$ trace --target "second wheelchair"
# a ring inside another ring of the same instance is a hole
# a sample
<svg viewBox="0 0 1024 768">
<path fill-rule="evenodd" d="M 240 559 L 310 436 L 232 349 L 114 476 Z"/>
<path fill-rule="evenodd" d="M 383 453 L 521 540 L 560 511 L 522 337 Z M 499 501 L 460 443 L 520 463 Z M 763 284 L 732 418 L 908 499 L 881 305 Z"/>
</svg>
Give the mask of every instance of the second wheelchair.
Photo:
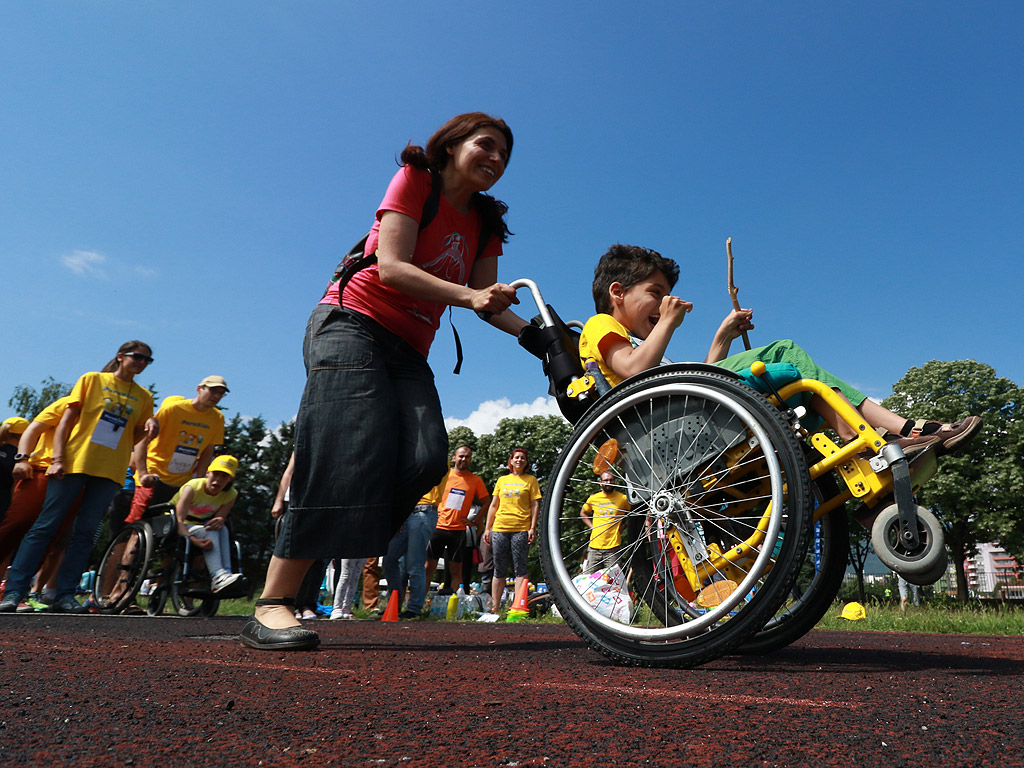
<svg viewBox="0 0 1024 768">
<path fill-rule="evenodd" d="M 210 577 L 201 550 L 178 534 L 173 504 L 159 504 L 151 507 L 141 521 L 128 524 L 110 542 L 98 567 L 93 589 L 93 598 L 102 613 L 120 613 L 133 604 L 144 584 L 148 581 L 145 610 L 151 616 L 162 615 L 169 599 L 177 615 L 210 617 L 217 613 L 221 599 L 244 596 L 249 588 L 243 576 L 229 588 L 215 594 L 210 587 Z M 239 543 L 232 538 L 231 549 L 236 573 L 240 573 L 241 553 Z"/>
</svg>

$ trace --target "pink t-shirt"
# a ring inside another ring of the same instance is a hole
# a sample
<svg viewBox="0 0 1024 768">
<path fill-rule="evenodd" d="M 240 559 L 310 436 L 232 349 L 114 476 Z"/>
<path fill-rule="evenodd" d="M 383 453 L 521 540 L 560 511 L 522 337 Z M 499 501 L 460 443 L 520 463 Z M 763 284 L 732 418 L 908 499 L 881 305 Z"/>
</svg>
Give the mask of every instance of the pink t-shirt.
<svg viewBox="0 0 1024 768">
<path fill-rule="evenodd" d="M 418 299 L 381 283 L 377 264 L 359 271 L 347 285 L 344 292 L 344 306 L 368 316 L 405 340 L 426 358 L 442 314 L 448 305 Z M 467 284 L 477 253 L 481 222 L 479 215 L 474 211 L 464 216 L 451 206 L 442 193 L 435 217 L 427 227 L 419 232 L 412 263 L 429 273 L 446 281 L 462 285 Z M 419 221 L 430 190 L 430 173 L 405 165 L 394 175 L 376 215 L 376 219 L 366 244 L 365 253 L 372 254 L 377 250 L 380 220 L 385 211 L 396 211 Z M 502 252 L 500 238 L 492 237 L 484 250 L 483 257 L 499 256 Z M 338 292 L 336 283 L 330 287 L 320 304 L 338 304 Z"/>
</svg>

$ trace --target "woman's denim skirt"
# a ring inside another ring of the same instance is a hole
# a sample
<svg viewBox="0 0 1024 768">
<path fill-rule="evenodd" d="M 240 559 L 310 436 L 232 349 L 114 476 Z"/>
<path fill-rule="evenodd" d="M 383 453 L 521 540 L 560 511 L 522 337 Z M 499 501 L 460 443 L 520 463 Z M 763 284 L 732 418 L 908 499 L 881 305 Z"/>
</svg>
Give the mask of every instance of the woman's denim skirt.
<svg viewBox="0 0 1024 768">
<path fill-rule="evenodd" d="M 448 442 L 433 375 L 425 359 L 405 341 L 369 317 L 337 305 L 317 305 L 309 319 L 303 349 L 307 379 L 296 423 L 295 460 L 289 507 L 283 518 L 274 554 L 282 558 L 355 558 L 385 554 L 389 543 L 421 496 L 440 481 L 447 468 Z"/>
</svg>

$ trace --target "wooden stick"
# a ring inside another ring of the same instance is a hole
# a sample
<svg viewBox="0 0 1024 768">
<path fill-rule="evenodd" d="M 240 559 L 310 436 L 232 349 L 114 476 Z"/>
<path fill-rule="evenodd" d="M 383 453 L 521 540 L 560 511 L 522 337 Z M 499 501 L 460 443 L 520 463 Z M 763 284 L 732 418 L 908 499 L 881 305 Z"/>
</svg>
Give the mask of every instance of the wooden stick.
<svg viewBox="0 0 1024 768">
<path fill-rule="evenodd" d="M 740 310 L 741 308 L 737 298 L 738 290 L 734 282 L 733 263 L 734 259 L 731 246 L 731 236 L 726 241 L 728 264 L 728 290 L 733 306 L 735 310 Z M 751 350 L 751 345 L 746 331 L 742 331 L 742 338 L 746 350 Z"/>
</svg>

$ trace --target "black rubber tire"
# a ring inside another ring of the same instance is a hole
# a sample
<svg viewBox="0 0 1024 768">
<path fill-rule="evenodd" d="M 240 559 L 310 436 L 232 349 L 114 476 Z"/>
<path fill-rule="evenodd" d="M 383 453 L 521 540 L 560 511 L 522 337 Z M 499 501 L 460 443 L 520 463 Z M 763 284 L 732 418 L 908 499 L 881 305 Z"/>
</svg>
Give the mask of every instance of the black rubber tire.
<svg viewBox="0 0 1024 768">
<path fill-rule="evenodd" d="M 179 561 L 175 568 L 170 595 L 173 607 L 179 616 L 188 617 L 201 617 L 208 618 L 216 614 L 221 600 L 211 597 L 196 597 L 188 593 L 195 589 L 202 587 L 209 589 L 208 579 L 191 579 L 189 583 L 182 583 L 182 565 Z"/>
<path fill-rule="evenodd" d="M 812 528 L 811 541 L 790 595 L 777 612 L 760 631 L 741 645 L 737 652 L 746 655 L 765 655 L 787 646 L 809 632 L 830 609 L 842 584 L 847 569 L 849 544 L 849 524 L 844 504 L 828 513 Z M 839 490 L 833 475 L 824 475 L 812 484 L 819 503 L 833 497 Z M 815 552 L 815 541 L 819 542 L 819 552 Z M 820 557 L 818 568 L 813 564 Z"/>
<path fill-rule="evenodd" d="M 905 577 L 928 574 L 935 570 L 941 559 L 945 557 L 944 534 L 941 524 L 932 512 L 926 508 L 917 505 L 919 545 L 911 550 L 899 542 L 899 512 L 896 504 L 891 504 L 880 512 L 871 527 L 871 541 L 874 551 L 884 565 Z"/>
<path fill-rule="evenodd" d="M 944 550 L 942 555 L 930 570 L 917 574 L 904 575 L 904 579 L 909 583 L 919 586 L 929 586 L 937 582 L 945 574 L 948 569 L 948 556 Z"/>
<path fill-rule="evenodd" d="M 811 520 L 808 469 L 792 428 L 763 396 L 728 375 L 691 370 L 683 366 L 665 366 L 635 377 L 603 397 L 580 421 L 554 467 L 542 505 L 540 547 L 542 566 L 554 601 L 565 621 L 589 645 L 619 664 L 642 666 L 693 667 L 730 652 L 764 625 L 788 595 L 805 553 Z M 613 435 L 623 450 L 612 471 L 619 489 L 630 488 L 632 508 L 625 514 L 623 564 L 632 567 L 631 589 L 637 597 L 627 620 L 607 618 L 587 603 L 572 580 L 591 535 L 579 520 L 579 508 L 598 487 L 592 468 L 596 447 L 605 443 Z M 767 527 L 749 562 L 740 561 L 734 585 L 719 605 L 696 609 L 669 578 L 661 578 L 666 530 L 687 531 L 695 548 L 707 556 L 712 538 L 725 554 L 742 542 L 757 539 L 753 532 L 758 521 Z M 779 501 L 768 516 L 764 514 L 771 498 Z"/>
<path fill-rule="evenodd" d="M 154 589 L 147 597 L 146 612 L 148 616 L 158 616 L 163 615 L 165 607 L 169 597 L 170 588 L 167 584 L 162 584 Z"/>
<path fill-rule="evenodd" d="M 93 589 L 93 598 L 101 613 L 115 614 L 125 609 L 133 600 L 146 577 L 148 564 L 153 551 L 153 539 L 149 526 L 143 522 L 128 524 L 112 539 L 98 567 Z"/>
</svg>

